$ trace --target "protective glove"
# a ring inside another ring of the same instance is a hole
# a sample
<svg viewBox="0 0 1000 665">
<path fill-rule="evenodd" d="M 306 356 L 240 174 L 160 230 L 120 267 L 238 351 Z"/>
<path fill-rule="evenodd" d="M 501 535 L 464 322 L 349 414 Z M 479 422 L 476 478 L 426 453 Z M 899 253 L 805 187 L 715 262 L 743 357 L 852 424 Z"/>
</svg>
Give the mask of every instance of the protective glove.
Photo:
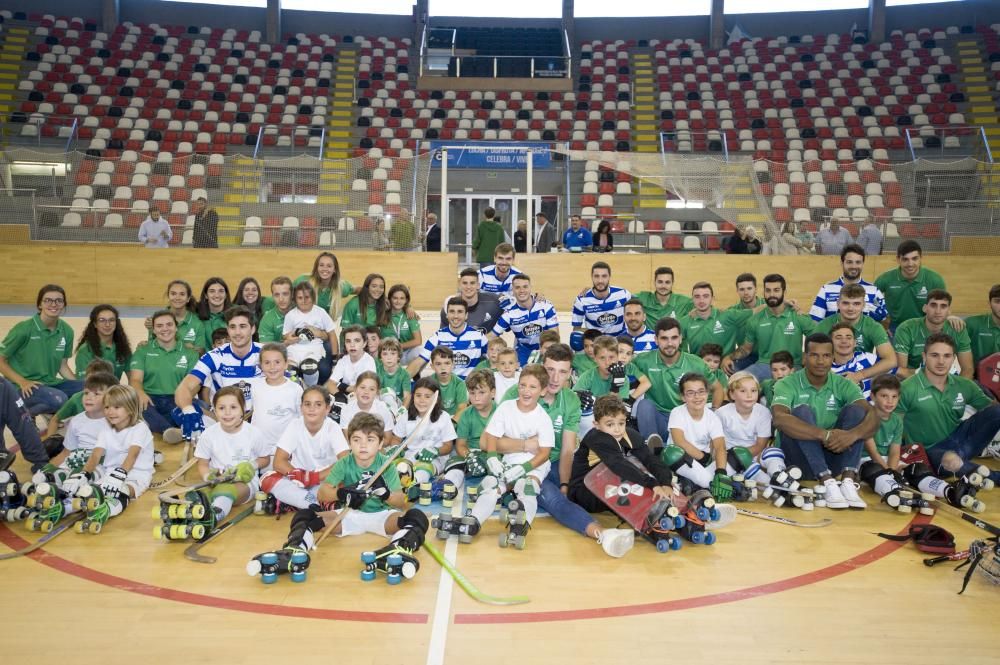
<svg viewBox="0 0 1000 665">
<path fill-rule="evenodd" d="M 570 346 L 573 350 L 578 352 L 584 350 L 584 340 L 582 331 L 572 331 L 570 337 Z"/>
<path fill-rule="evenodd" d="M 524 476 L 534 468 L 529 461 L 524 463 L 508 467 L 504 473 L 503 478 L 508 484 L 512 484 Z"/>
<path fill-rule="evenodd" d="M 626 372 L 624 364 L 620 362 L 616 362 L 609 366 L 609 371 L 611 379 L 611 392 L 614 394 L 619 394 L 626 381 Z"/>
<path fill-rule="evenodd" d="M 101 489 L 107 498 L 117 498 L 125 492 L 125 482 L 127 478 L 127 473 L 125 469 L 119 466 L 109 471 L 102 480 L 101 485 Z"/>
<path fill-rule="evenodd" d="M 361 489 L 341 487 L 337 489 L 337 498 L 346 506 L 353 509 L 360 509 L 368 497 L 368 493 Z"/>
<path fill-rule="evenodd" d="M 425 448 L 419 451 L 416 457 L 417 462 L 432 463 L 439 455 L 438 449 L 431 447 L 433 448 Z"/>
</svg>

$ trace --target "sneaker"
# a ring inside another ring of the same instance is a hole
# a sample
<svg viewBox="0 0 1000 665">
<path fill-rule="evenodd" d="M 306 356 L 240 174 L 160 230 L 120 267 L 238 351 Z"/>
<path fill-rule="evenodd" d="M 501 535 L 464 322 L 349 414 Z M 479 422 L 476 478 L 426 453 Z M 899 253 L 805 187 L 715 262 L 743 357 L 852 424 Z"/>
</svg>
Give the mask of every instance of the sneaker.
<svg viewBox="0 0 1000 665">
<path fill-rule="evenodd" d="M 645 441 L 648 448 L 657 456 L 664 446 L 662 437 L 656 433 L 652 433 Z"/>
<path fill-rule="evenodd" d="M 163 432 L 162 437 L 163 441 L 168 444 L 178 444 L 184 441 L 182 431 L 180 428 L 172 427 L 167 429 Z"/>
<path fill-rule="evenodd" d="M 606 529 L 602 531 L 598 540 L 607 555 L 617 558 L 623 557 L 633 546 L 635 533 L 633 529 Z"/>
<path fill-rule="evenodd" d="M 989 443 L 979 456 L 980 457 L 987 457 L 1000 460 L 1000 434 Z"/>
<path fill-rule="evenodd" d="M 842 492 L 840 485 L 835 479 L 831 478 L 824 482 L 826 507 L 833 509 L 844 509 L 849 507 L 849 503 Z"/>
<path fill-rule="evenodd" d="M 840 482 L 840 490 L 843 497 L 851 509 L 864 509 L 868 506 L 858 493 L 860 486 L 856 481 L 851 478 L 846 478 Z"/>
</svg>

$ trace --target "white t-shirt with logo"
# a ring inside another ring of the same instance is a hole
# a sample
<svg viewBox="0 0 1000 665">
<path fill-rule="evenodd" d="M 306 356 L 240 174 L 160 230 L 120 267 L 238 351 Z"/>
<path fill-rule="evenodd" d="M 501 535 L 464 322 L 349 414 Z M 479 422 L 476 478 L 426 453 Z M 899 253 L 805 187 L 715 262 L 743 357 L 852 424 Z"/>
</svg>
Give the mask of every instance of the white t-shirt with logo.
<svg viewBox="0 0 1000 665">
<path fill-rule="evenodd" d="M 101 466 L 106 469 L 112 469 L 121 466 L 127 457 L 132 446 L 140 446 L 140 452 L 129 475 L 147 474 L 152 475 L 154 468 L 154 447 L 152 434 L 144 421 L 140 421 L 134 425 L 118 431 L 110 426 L 99 435 L 97 446 L 105 450 Z"/>
<path fill-rule="evenodd" d="M 509 400 L 498 405 L 484 431 L 496 437 L 508 437 L 516 439 L 538 438 L 540 448 L 552 448 L 556 444 L 552 420 L 539 404 L 531 412 L 522 412 L 517 405 L 517 400 Z M 529 461 L 535 456 L 535 452 L 516 452 L 503 454 L 505 464 L 522 464 Z M 548 465 L 547 460 L 542 466 Z"/>
<path fill-rule="evenodd" d="M 369 410 L 363 410 L 352 396 L 342 408 L 341 413 L 340 422 L 342 429 L 347 430 L 352 419 L 359 413 L 363 412 L 372 414 L 381 420 L 384 426 L 383 429 L 387 432 L 392 431 L 395 425 L 395 420 L 387 405 L 380 399 L 376 398 Z"/>
<path fill-rule="evenodd" d="M 221 424 L 216 423 L 205 430 L 199 438 L 195 452 L 195 457 L 208 460 L 211 469 L 220 471 L 234 467 L 241 462 L 254 462 L 257 458 L 270 456 L 275 444 L 269 443 L 263 431 L 248 423 L 243 423 L 236 433 L 228 433 L 224 431 Z"/>
<path fill-rule="evenodd" d="M 350 386 L 356 385 L 358 375 L 366 371 L 376 372 L 376 365 L 373 357 L 366 352 L 355 362 L 352 361 L 349 355 L 345 355 L 340 358 L 336 364 L 331 374 L 330 381 L 337 385 L 342 382 Z"/>
<path fill-rule="evenodd" d="M 722 423 L 717 415 L 710 409 L 706 407 L 700 420 L 693 420 L 686 406 L 682 404 L 671 410 L 667 429 L 680 429 L 686 441 L 701 451 L 711 453 L 711 441 L 716 438 L 723 438 L 725 435 Z"/>
<path fill-rule="evenodd" d="M 348 444 L 340 428 L 330 418 L 324 418 L 320 430 L 314 435 L 309 432 L 302 418 L 298 417 L 293 420 L 284 431 L 276 446 L 289 453 L 291 464 L 296 468 L 312 471 L 323 470 L 333 465 L 340 454 L 349 450 Z"/>
<path fill-rule="evenodd" d="M 283 383 L 276 386 L 268 384 L 265 377 L 258 377 L 250 380 L 254 409 L 251 420 L 254 426 L 263 433 L 271 447 L 271 452 L 290 423 L 299 415 L 303 389 L 298 383 L 285 379 Z"/>
<path fill-rule="evenodd" d="M 436 421 L 430 421 L 413 437 L 407 441 L 407 447 L 405 455 L 408 459 L 414 459 L 417 453 L 424 449 L 431 448 L 440 448 L 445 441 L 454 441 L 457 437 L 451 418 L 447 412 L 442 411 Z M 394 425 L 393 434 L 401 439 L 405 440 L 416 428 L 420 420 L 419 418 L 412 420 L 402 418 Z"/>
<path fill-rule="evenodd" d="M 335 330 L 335 325 L 328 312 L 314 305 L 310 311 L 304 312 L 297 307 L 293 307 L 285 316 L 282 329 L 283 335 L 287 335 L 300 328 L 310 326 L 332 334 Z M 323 347 L 323 340 L 316 338 L 307 342 L 300 341 L 295 344 Z"/>
<path fill-rule="evenodd" d="M 71 451 L 80 449 L 85 450 L 93 450 L 97 445 L 101 433 L 112 430 L 105 417 L 91 418 L 84 412 L 72 417 L 67 421 L 63 444 L 65 449 Z"/>
<path fill-rule="evenodd" d="M 726 440 L 727 450 L 738 447 L 744 447 L 748 448 L 756 445 L 758 437 L 769 438 L 772 434 L 772 416 L 770 410 L 758 403 L 754 404 L 750 415 L 746 419 L 739 414 L 734 403 L 728 403 L 714 412 L 721 422 Z"/>
</svg>

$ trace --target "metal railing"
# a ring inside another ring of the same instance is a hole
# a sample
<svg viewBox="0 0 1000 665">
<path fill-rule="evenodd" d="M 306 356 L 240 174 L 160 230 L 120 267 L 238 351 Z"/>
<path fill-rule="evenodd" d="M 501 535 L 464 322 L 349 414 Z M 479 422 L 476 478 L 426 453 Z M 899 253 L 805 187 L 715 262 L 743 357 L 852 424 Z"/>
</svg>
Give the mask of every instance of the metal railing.
<svg viewBox="0 0 1000 665">
<path fill-rule="evenodd" d="M 322 159 L 325 142 L 326 127 L 322 126 L 318 137 L 312 133 L 312 126 L 305 128 L 298 126 L 293 128 L 291 134 L 281 134 L 279 130 L 283 125 L 266 124 L 260 126 L 251 157 L 255 159 L 263 157 L 266 151 L 267 156 L 292 155 L 299 155 L 304 154 Z M 318 138 L 318 145 L 314 147 L 315 153 L 311 155 L 309 145 L 312 138 Z M 288 143 L 284 144 L 279 141 L 284 135 L 290 139 Z M 275 143 L 271 144 L 267 139 L 270 136 L 277 136 Z M 268 133 L 268 129 L 275 129 L 276 131 Z M 298 141 L 303 137 L 305 141 Z"/>
<path fill-rule="evenodd" d="M 3 118 L 0 127 L 0 136 L 6 145 L 31 146 L 39 148 L 50 148 L 56 151 L 67 152 L 73 149 L 79 137 L 80 118 L 76 116 L 66 116 L 36 112 L 29 115 L 19 112 L 13 112 Z"/>
<path fill-rule="evenodd" d="M 728 142 L 725 132 L 717 131 L 709 131 L 676 130 L 672 131 L 661 131 L 659 135 L 661 155 L 665 161 L 667 153 L 701 153 L 714 155 L 721 153 L 723 160 L 728 162 L 730 158 Z M 706 144 L 706 150 L 695 150 L 694 147 L 696 139 L 703 139 Z M 712 149 L 713 142 L 719 143 L 719 149 Z M 688 144 L 687 150 L 683 146 L 684 142 Z"/>
<path fill-rule="evenodd" d="M 904 131 L 907 148 L 913 160 L 922 159 L 947 159 L 951 160 L 969 157 L 977 158 L 992 164 L 994 160 L 984 126 L 939 126 L 925 125 L 918 127 L 907 127 Z"/>
</svg>

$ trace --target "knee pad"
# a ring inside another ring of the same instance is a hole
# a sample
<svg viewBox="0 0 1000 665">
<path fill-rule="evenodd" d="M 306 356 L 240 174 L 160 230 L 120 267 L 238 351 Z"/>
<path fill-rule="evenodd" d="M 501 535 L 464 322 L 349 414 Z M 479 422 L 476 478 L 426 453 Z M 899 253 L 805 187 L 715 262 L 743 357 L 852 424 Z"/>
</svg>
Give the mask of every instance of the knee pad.
<svg viewBox="0 0 1000 665">
<path fill-rule="evenodd" d="M 464 473 L 466 466 L 466 461 L 463 459 L 456 456 L 453 456 L 448 458 L 445 465 L 444 472 L 446 473 L 453 470 L 460 470 Z"/>
<path fill-rule="evenodd" d="M 753 456 L 747 448 L 740 446 L 728 450 L 727 457 L 727 461 L 732 467 L 738 471 L 744 471 L 752 465 L 754 461 Z"/>
<path fill-rule="evenodd" d="M 940 467 L 950 473 L 957 474 L 961 469 L 964 463 L 960 456 L 956 453 L 952 451 L 948 451 L 941 457 Z"/>
<path fill-rule="evenodd" d="M 46 453 L 50 459 L 61 453 L 64 449 L 63 443 L 64 441 L 64 436 L 56 434 L 42 441 Z"/>
<path fill-rule="evenodd" d="M 686 454 L 680 446 L 669 445 L 664 448 L 660 454 L 661 461 L 667 466 L 673 470 L 675 470 L 688 464 L 693 461 L 691 457 Z"/>
<path fill-rule="evenodd" d="M 432 478 L 436 473 L 435 467 L 432 463 L 426 462 L 418 461 L 413 463 L 413 470 L 415 475 L 418 472 L 423 471 L 427 472 Z"/>
<path fill-rule="evenodd" d="M 537 491 L 534 480 L 530 478 L 521 478 L 516 481 L 513 489 L 516 494 L 528 497 L 533 497 L 537 495 Z"/>
<path fill-rule="evenodd" d="M 304 375 L 309 375 L 318 373 L 319 369 L 319 363 L 317 360 L 310 358 L 306 358 L 298 365 L 299 372 Z"/>
<path fill-rule="evenodd" d="M 497 478 L 491 475 L 487 475 L 483 477 L 480 486 L 480 494 L 485 491 L 499 491 L 499 483 Z"/>
<path fill-rule="evenodd" d="M 779 447 L 766 447 L 761 453 L 760 458 L 763 464 L 765 461 L 776 460 L 780 459 L 784 463 L 785 457 L 783 450 Z"/>
<path fill-rule="evenodd" d="M 411 508 L 398 518 L 398 524 L 399 528 L 411 528 L 420 530 L 422 532 L 426 532 L 429 527 L 429 522 L 425 513 L 419 509 Z"/>
<path fill-rule="evenodd" d="M 285 477 L 276 471 L 269 471 L 262 476 L 260 483 L 261 490 L 268 493 L 271 493 L 274 487 L 280 480 Z"/>
<path fill-rule="evenodd" d="M 234 483 L 221 483 L 212 487 L 210 494 L 210 501 L 220 496 L 230 498 L 234 503 L 236 500 L 238 495 L 238 491 Z"/>
<path fill-rule="evenodd" d="M 291 531 L 298 529 L 309 529 L 315 531 L 321 531 L 324 527 L 324 522 L 322 518 L 318 516 L 317 512 L 311 508 L 297 510 L 294 514 L 291 523 Z"/>
<path fill-rule="evenodd" d="M 902 473 L 906 483 L 913 487 L 917 488 L 920 482 L 925 478 L 933 476 L 933 470 L 928 466 L 921 462 L 917 462 L 904 467 Z"/>
<path fill-rule="evenodd" d="M 888 474 L 892 474 L 892 470 L 886 469 L 876 462 L 869 460 L 861 465 L 859 472 L 859 476 L 861 480 L 873 488 L 877 479 L 882 476 Z"/>
<path fill-rule="evenodd" d="M 122 489 L 124 490 L 118 494 L 117 498 L 120 504 L 122 512 L 126 509 L 131 499 L 131 497 L 126 487 Z"/>
</svg>

